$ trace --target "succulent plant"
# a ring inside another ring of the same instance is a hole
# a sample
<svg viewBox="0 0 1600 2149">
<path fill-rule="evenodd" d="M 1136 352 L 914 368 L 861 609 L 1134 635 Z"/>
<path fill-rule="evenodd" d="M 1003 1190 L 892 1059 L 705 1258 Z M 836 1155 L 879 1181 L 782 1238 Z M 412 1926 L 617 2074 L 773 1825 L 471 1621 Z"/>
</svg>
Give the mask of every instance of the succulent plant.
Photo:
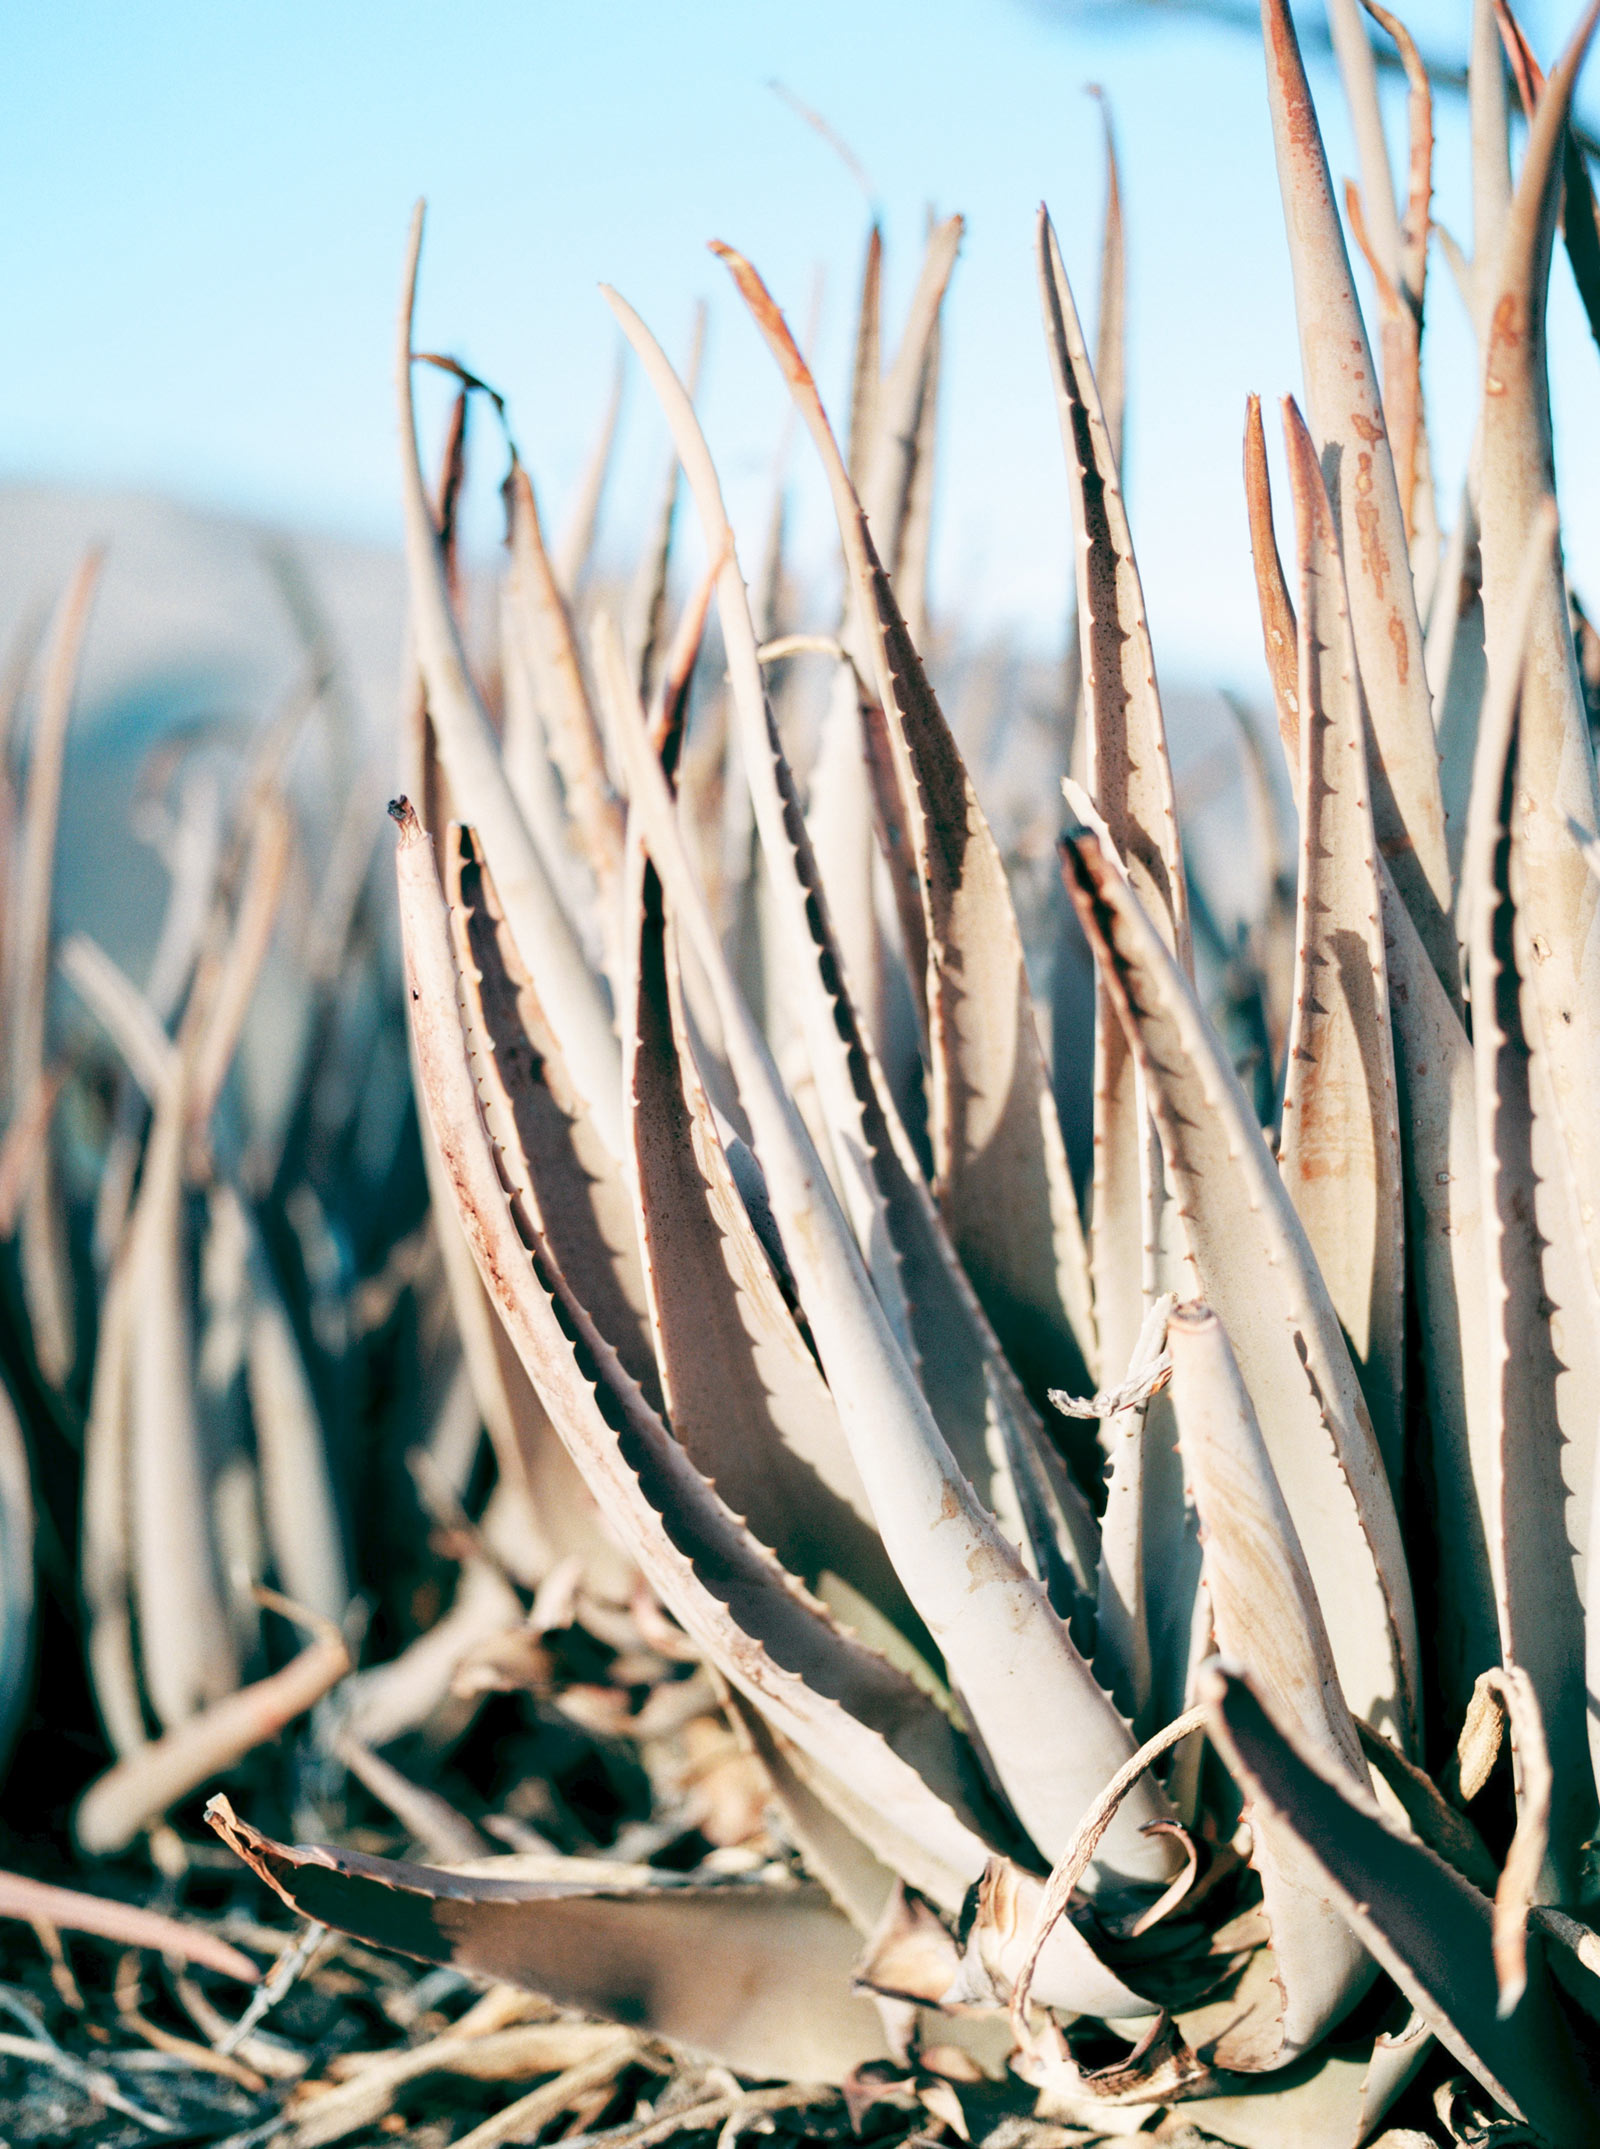
<svg viewBox="0 0 1600 2149">
<path fill-rule="evenodd" d="M 1593 1930 L 1600 1630 L 1584 1616 L 1600 1379 L 1600 798 L 1556 525 L 1543 318 L 1557 223 L 1600 338 L 1600 224 L 1568 120 L 1594 6 L 1545 82 L 1509 13 L 1476 0 L 1472 69 L 1475 258 L 1457 267 L 1477 330 L 1483 395 L 1471 471 L 1450 536 L 1441 537 L 1419 370 L 1432 190 L 1429 84 L 1402 24 L 1372 6 L 1410 76 L 1411 172 L 1398 209 L 1355 0 L 1333 9 L 1364 169 L 1348 205 L 1380 298 L 1374 359 L 1288 8 L 1262 0 L 1267 75 L 1302 347 L 1306 411 L 1284 404 L 1294 541 L 1281 565 L 1257 405 L 1244 460 L 1265 645 L 1299 829 L 1293 900 L 1231 952 L 1187 879 L 1154 663 L 1123 492 L 1116 233 L 1095 365 L 1046 214 L 1037 261 L 1075 524 L 1083 755 L 1061 838 L 1057 989 L 1088 950 L 1093 1020 L 1041 1020 L 1005 861 L 920 655 L 939 321 L 960 221 L 935 226 L 897 360 L 881 371 L 876 243 L 869 257 L 847 450 L 773 299 L 746 259 L 716 248 L 786 381 L 835 505 L 847 594 L 837 638 L 780 640 L 748 588 L 691 394 L 626 301 L 607 295 L 669 423 L 709 565 L 665 644 L 666 542 L 647 559 L 628 647 L 602 609 L 587 648 L 513 449 L 498 723 L 468 659 L 448 528 L 425 488 L 412 401 L 416 221 L 397 354 L 416 693 L 396 856 L 412 1060 L 445 1265 L 503 1482 L 558 1529 L 568 1499 L 586 1555 L 636 1567 L 761 1767 L 793 1868 L 752 1877 L 509 1857 L 430 1868 L 273 1841 L 214 1801 L 214 1825 L 274 1889 L 311 1919 L 647 2026 L 751 2075 L 834 2082 L 934 2046 L 1037 2086 L 1040 2112 L 1086 2132 L 1355 2149 L 1440 2046 L 1490 2109 L 1562 2145 L 1596 2137 L 1600 1938 Z M 278 1577 L 321 1628 L 301 1658 L 241 1692 L 222 1606 L 151 1585 L 140 1600 L 141 1672 L 168 1739 L 145 1744 L 117 1543 L 85 1543 L 95 1689 L 126 1760 L 79 1807 L 79 1840 L 106 1849 L 344 1677 L 343 1566 L 284 1314 L 259 1276 L 249 1221 L 214 1192 L 211 1230 L 253 1286 L 252 1380 L 288 1397 Z M 151 1046 L 154 1118 L 125 1260 L 113 1270 L 94 1377 L 102 1417 L 136 1386 L 148 1426 L 192 1409 L 173 1353 L 185 1160 L 227 1073 L 263 890 L 282 874 L 282 830 L 258 811 L 230 931 L 178 1039 Z M 147 1558 L 201 1501 L 187 1435 L 132 1458 Z M 805 795 L 768 675 L 820 655 L 835 679 Z M 71 1360 L 32 1201 L 37 1355 Z M 1530 121 L 1512 182 L 1501 36 Z M 1092 1180 L 1080 1205 L 1065 1126 L 1092 1125 Z M 714 605 L 726 687 L 693 691 Z M 13 1095 L 43 1078 L 38 1037 L 14 1040 Z M 1231 1014 L 1257 1039 L 1249 1094 L 1223 1033 Z M 116 987 L 81 954 L 82 989 L 117 1023 Z M 373 1688 L 349 1750 L 376 1768 Z M 172 1298 L 162 1320 L 136 1319 L 137 1288 Z"/>
</svg>

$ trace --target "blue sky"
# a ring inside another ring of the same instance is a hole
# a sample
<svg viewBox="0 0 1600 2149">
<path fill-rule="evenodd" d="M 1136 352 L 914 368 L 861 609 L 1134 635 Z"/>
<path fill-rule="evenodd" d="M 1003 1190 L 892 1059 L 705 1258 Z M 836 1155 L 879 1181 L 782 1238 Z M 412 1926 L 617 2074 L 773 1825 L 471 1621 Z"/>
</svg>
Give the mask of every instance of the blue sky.
<svg viewBox="0 0 1600 2149">
<path fill-rule="evenodd" d="M 1102 81 L 1114 106 L 1128 199 L 1133 346 L 1128 483 L 1160 661 L 1168 675 L 1255 683 L 1260 664 L 1237 474 L 1244 393 L 1296 388 L 1298 369 L 1258 50 L 1249 37 L 1104 0 L 1072 13 L 1041 0 L 598 0 L 558 9 L 542 0 L 279 0 L 269 9 L 226 0 L 11 0 L 0 108 L 0 278 L 12 324 L 0 370 L 0 476 L 157 487 L 202 502 L 384 539 L 396 530 L 389 346 L 405 223 L 416 194 L 431 201 L 419 339 L 455 351 L 509 393 L 517 433 L 557 523 L 607 389 L 616 338 L 595 286 L 615 282 L 673 349 L 683 345 L 695 297 L 713 301 L 703 409 L 753 565 L 782 390 L 703 242 L 722 236 L 751 254 L 798 322 L 819 262 L 826 271 L 818 368 L 839 409 L 866 204 L 841 164 L 771 93 L 773 77 L 825 112 L 872 172 L 887 223 L 892 321 L 909 293 L 928 203 L 970 220 L 950 305 L 935 602 L 981 625 L 1010 621 L 1047 643 L 1067 603 L 1068 514 L 1030 260 L 1033 211 L 1048 199 L 1086 312 L 1092 310 L 1102 194 L 1098 116 L 1082 85 Z M 1457 470 L 1472 412 L 1466 319 L 1435 253 L 1435 389 L 1441 461 Z M 1600 378 L 1558 256 L 1556 392 L 1564 468 L 1582 468 L 1568 442 L 1593 435 Z M 665 438 L 635 377 L 607 535 L 620 551 L 654 499 Z M 1442 108 L 1438 212 L 1468 239 L 1463 115 Z M 1600 599 L 1600 499 L 1589 484 L 1568 484 L 1569 556 Z M 1355 168 L 1332 74 L 1314 71 L 1336 174 Z M 1440 48 L 1464 42 L 1466 6 L 1427 0 L 1416 24 Z M 800 541 L 822 545 L 820 489 L 801 461 Z M 1532 9 L 1535 39 L 1548 54 L 1566 15 Z"/>
</svg>

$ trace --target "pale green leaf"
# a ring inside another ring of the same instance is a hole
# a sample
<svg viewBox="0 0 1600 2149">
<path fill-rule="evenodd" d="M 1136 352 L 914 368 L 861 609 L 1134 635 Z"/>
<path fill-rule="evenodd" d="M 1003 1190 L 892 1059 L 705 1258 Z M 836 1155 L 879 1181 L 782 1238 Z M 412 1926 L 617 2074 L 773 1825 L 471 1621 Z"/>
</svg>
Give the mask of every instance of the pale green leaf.
<svg viewBox="0 0 1600 2149">
<path fill-rule="evenodd" d="M 1213 1737 L 1248 1798 L 1297 1834 L 1336 1903 L 1439 2040 L 1507 2109 L 1559 2144 L 1584 2142 L 1592 2130 L 1593 2104 L 1536 1942 L 1530 1949 L 1528 1986 L 1511 2016 L 1500 2019 L 1492 1942 L 1492 1906 L 1472 1885 L 1416 1840 L 1396 1833 L 1382 1818 L 1374 1801 L 1331 1773 L 1276 1722 L 1242 1677 L 1219 1668 L 1205 1676 Z"/>
<path fill-rule="evenodd" d="M 1447 989 L 1455 993 L 1459 964 L 1450 918 L 1451 890 L 1430 698 L 1405 527 L 1372 355 L 1361 318 L 1323 146 L 1286 0 L 1262 0 L 1269 94 L 1292 267 L 1310 428 L 1328 477 L 1348 585 L 1351 624 L 1370 725 L 1373 803 L 1379 845 Z"/>
<path fill-rule="evenodd" d="M 1417 1642 L 1409 1579 L 1392 1498 L 1344 1338 L 1302 1229 L 1236 1076 L 1159 932 L 1093 836 L 1067 837 L 1069 887 L 1122 1022 L 1144 1066 L 1171 1183 L 1200 1290 L 1226 1326 L 1329 1624 L 1341 1684 L 1353 1713 L 1410 1746 L 1415 1734 L 1418 1697 Z"/>
</svg>

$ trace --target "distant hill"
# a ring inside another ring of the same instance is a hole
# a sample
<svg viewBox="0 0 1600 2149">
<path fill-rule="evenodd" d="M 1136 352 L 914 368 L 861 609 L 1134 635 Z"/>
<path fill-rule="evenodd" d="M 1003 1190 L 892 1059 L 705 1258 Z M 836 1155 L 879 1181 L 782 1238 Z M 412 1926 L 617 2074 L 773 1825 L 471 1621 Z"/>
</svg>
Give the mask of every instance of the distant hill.
<svg viewBox="0 0 1600 2149">
<path fill-rule="evenodd" d="M 393 720 L 403 627 L 403 588 L 398 552 L 194 509 L 157 496 L 27 485 L 0 485 L 0 646 L 8 642 L 30 609 L 53 600 L 88 544 L 105 543 L 108 557 L 86 653 L 79 732 L 120 729 L 159 712 L 180 723 L 197 717 L 254 721 L 290 690 L 305 654 L 271 556 L 292 559 L 331 631 L 369 735 Z"/>
<path fill-rule="evenodd" d="M 345 756 L 353 767 L 382 752 L 395 735 L 404 627 L 403 575 L 398 552 L 318 535 L 292 534 L 242 517 L 203 511 L 150 495 L 17 484 L 0 487 L 0 650 L 9 651 L 31 617 L 49 609 L 88 546 L 103 543 L 107 561 L 92 615 L 70 741 L 61 830 L 58 924 L 91 930 L 135 976 L 141 975 L 167 884 L 158 860 L 130 826 L 130 809 L 154 747 L 175 734 L 199 732 L 234 746 L 259 730 L 309 676 L 308 636 L 320 628 L 332 649 L 349 722 Z M 328 778 L 335 772 L 327 726 L 314 717 L 304 728 L 296 785 L 313 836 L 320 812 L 337 807 Z"/>
</svg>

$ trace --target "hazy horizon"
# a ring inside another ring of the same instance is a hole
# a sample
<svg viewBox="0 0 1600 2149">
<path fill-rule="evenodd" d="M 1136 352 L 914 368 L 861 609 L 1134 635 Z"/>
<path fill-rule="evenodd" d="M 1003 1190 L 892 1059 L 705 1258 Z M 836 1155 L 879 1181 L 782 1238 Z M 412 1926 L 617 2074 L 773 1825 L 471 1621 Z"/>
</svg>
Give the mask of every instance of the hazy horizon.
<svg viewBox="0 0 1600 2149">
<path fill-rule="evenodd" d="M 823 270 L 817 369 L 839 416 L 868 203 L 843 163 L 772 91 L 774 79 L 823 112 L 867 167 L 888 237 L 888 332 L 897 334 L 930 205 L 969 217 L 946 317 L 934 608 L 977 634 L 1004 627 L 1041 651 L 1055 645 L 1070 602 L 1069 511 L 1033 280 L 1033 214 L 1048 200 L 1085 315 L 1094 313 L 1103 192 L 1100 116 L 1083 85 L 1105 84 L 1122 152 L 1131 280 L 1128 493 L 1161 668 L 1260 692 L 1262 677 L 1238 466 L 1245 392 L 1273 404 L 1300 379 L 1259 52 L 1249 36 L 1166 10 L 973 0 L 752 10 L 713 0 L 668 16 L 637 1 L 564 14 L 492 0 L 468 10 L 285 5 L 258 19 L 176 0 L 153 16 L 93 1 L 69 12 L 26 0 L 15 20 L 0 171 L 14 211 L 0 231 L 0 260 L 19 320 L 0 404 L 0 479 L 148 492 L 274 524 L 390 546 L 398 536 L 391 373 L 394 304 L 412 199 L 430 198 L 418 343 L 454 351 L 508 393 L 516 436 L 558 523 L 608 394 L 618 338 L 595 286 L 613 281 L 680 354 L 697 298 L 711 303 L 703 407 L 752 573 L 767 510 L 783 390 L 704 242 L 723 236 L 753 256 L 799 328 Z M 1432 412 L 1443 518 L 1451 520 L 1473 414 L 1475 368 L 1465 314 L 1437 247 L 1431 264 Z M 601 542 L 616 557 L 643 527 L 659 491 L 665 432 L 635 372 Z M 1558 251 L 1551 318 L 1557 425 L 1593 407 L 1594 355 Z M 1573 578 L 1600 601 L 1600 498 L 1577 475 L 1558 443 Z M 1440 99 L 1436 214 L 1469 246 L 1463 107 Z M 797 551 L 804 567 L 827 560 L 826 506 L 808 451 L 791 458 Z M 1335 176 L 1355 167 L 1335 75 L 1311 61 Z M 1435 49 L 1462 49 L 1466 10 L 1430 2 L 1411 18 Z M 475 537 L 492 541 L 494 450 L 485 431 Z M 1546 55 L 1568 25 L 1546 7 L 1530 23 Z"/>
</svg>

